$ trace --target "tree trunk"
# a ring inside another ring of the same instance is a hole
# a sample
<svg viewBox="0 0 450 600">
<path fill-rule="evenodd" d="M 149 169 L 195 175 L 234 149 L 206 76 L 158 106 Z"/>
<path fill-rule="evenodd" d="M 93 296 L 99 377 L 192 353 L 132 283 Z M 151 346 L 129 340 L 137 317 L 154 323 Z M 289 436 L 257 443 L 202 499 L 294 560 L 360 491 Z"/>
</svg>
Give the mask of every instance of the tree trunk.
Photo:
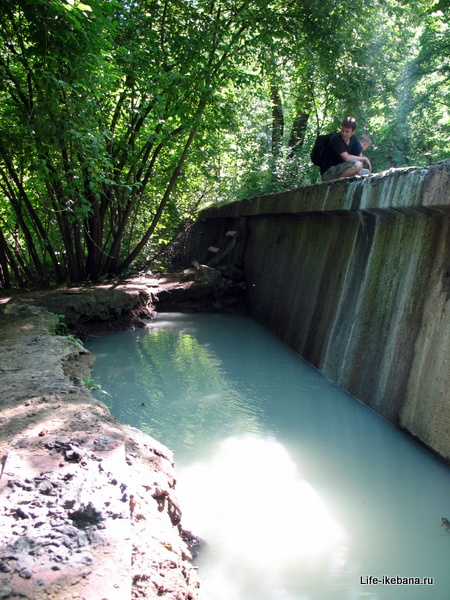
<svg viewBox="0 0 450 600">
<path fill-rule="evenodd" d="M 305 134 L 309 118 L 309 112 L 301 112 L 295 117 L 290 134 L 288 146 L 292 151 L 297 150 L 302 148 L 304 142 Z"/>
<path fill-rule="evenodd" d="M 272 155 L 275 159 L 280 155 L 282 147 L 284 131 L 284 116 L 281 96 L 277 85 L 273 84 L 271 86 L 272 116 Z"/>
</svg>

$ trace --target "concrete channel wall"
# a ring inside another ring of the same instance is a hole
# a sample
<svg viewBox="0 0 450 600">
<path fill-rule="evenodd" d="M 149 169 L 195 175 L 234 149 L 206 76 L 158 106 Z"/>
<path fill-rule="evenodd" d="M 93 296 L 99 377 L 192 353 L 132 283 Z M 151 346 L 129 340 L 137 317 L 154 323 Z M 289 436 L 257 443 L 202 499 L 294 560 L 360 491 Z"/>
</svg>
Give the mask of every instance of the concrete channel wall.
<svg viewBox="0 0 450 600">
<path fill-rule="evenodd" d="M 446 460 L 450 461 L 450 160 L 425 168 L 414 167 L 387 171 L 370 177 L 340 180 L 301 188 L 288 192 L 249 199 L 204 210 L 192 231 L 187 254 L 190 259 L 202 257 L 203 262 L 214 264 L 209 247 L 224 244 L 227 232 L 238 232 L 223 255 L 222 263 L 214 266 L 236 265 L 244 269 L 249 313 L 324 374 L 362 401 L 397 427 L 411 434 Z"/>
</svg>

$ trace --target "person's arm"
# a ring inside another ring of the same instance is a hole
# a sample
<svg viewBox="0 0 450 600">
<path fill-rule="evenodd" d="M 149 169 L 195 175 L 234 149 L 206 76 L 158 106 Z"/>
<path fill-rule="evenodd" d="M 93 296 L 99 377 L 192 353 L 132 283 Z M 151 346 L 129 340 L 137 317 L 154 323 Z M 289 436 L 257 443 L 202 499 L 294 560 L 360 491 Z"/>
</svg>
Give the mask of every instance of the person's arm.
<svg viewBox="0 0 450 600">
<path fill-rule="evenodd" d="M 370 172 L 372 169 L 370 161 L 366 156 L 362 155 L 358 156 L 350 154 L 347 152 L 341 152 L 340 156 L 344 162 L 358 161 L 363 162 L 366 167 Z"/>
</svg>

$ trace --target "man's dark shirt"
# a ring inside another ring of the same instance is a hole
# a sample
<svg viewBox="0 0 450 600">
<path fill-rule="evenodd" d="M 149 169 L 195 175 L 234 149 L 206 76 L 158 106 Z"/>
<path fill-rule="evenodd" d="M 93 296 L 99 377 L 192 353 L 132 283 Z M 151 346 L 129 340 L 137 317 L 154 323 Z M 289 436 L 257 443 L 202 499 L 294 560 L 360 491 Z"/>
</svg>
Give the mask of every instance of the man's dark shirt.
<svg viewBox="0 0 450 600">
<path fill-rule="evenodd" d="M 355 135 L 351 136 L 348 146 L 343 140 L 339 132 L 331 137 L 327 147 L 324 151 L 321 169 L 321 174 L 325 173 L 331 166 L 334 166 L 344 162 L 340 155 L 345 152 L 351 155 L 359 156 L 362 151 L 362 147 Z"/>
</svg>

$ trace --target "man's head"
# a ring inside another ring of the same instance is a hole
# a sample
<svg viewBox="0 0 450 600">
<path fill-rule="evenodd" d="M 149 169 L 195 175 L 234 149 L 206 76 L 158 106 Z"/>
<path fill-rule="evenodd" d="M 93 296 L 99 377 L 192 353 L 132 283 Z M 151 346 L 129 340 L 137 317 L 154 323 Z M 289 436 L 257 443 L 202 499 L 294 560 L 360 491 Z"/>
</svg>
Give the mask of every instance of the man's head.
<svg viewBox="0 0 450 600">
<path fill-rule="evenodd" d="M 363 134 L 358 138 L 362 147 L 362 151 L 365 151 L 371 144 L 371 139 L 367 134 Z"/>
<path fill-rule="evenodd" d="M 352 117 L 348 117 L 342 121 L 341 126 L 341 136 L 344 142 L 348 144 L 350 140 L 356 129 L 356 119 Z"/>
<path fill-rule="evenodd" d="M 356 129 L 356 119 L 353 117 L 351 117 L 349 116 L 342 121 L 341 126 L 342 127 L 344 127 L 349 128 L 353 130 L 353 133 Z"/>
</svg>

